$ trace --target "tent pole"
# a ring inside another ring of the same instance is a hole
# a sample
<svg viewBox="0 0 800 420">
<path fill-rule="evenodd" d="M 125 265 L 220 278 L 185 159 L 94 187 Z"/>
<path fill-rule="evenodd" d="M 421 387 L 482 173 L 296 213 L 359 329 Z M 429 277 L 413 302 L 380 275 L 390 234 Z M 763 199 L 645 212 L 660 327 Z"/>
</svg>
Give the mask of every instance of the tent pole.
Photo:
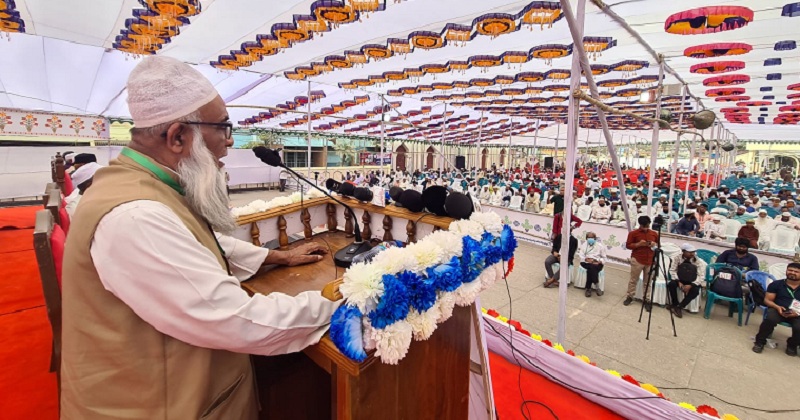
<svg viewBox="0 0 800 420">
<path fill-rule="evenodd" d="M 445 166 L 444 163 L 445 163 L 444 144 L 446 132 L 447 110 L 447 103 L 444 104 L 444 109 L 442 117 L 442 129 L 440 149 L 439 158 L 440 162 L 439 169 L 443 170 Z"/>
<path fill-rule="evenodd" d="M 681 133 L 677 133 L 673 153 L 673 158 L 670 181 L 668 202 L 670 206 L 670 216 L 673 206 L 674 208 L 673 199 L 674 199 L 676 182 L 678 174 L 678 158 L 680 150 L 680 143 Z M 680 114 L 678 123 L 678 127 L 681 128 L 683 121 L 686 97 L 688 92 L 688 86 L 684 84 L 681 99 Z M 667 232 L 670 232 L 673 223 L 670 217 L 667 228 Z M 686 197 L 684 197 L 685 202 Z"/>
<path fill-rule="evenodd" d="M 691 184 L 691 177 L 693 165 L 693 161 L 695 153 L 695 145 L 696 135 L 691 142 L 690 151 L 689 163 L 687 168 L 688 178 L 685 189 L 685 193 L 684 202 L 683 213 L 686 209 L 688 204 L 688 199 L 689 195 L 688 194 Z"/>
<path fill-rule="evenodd" d="M 702 175 L 699 170 L 698 172 L 697 191 L 698 196 L 699 194 L 700 196 L 701 188 L 701 175 Z M 701 164 L 702 159 L 698 156 L 697 166 Z M 706 177 L 706 185 L 708 185 L 708 177 Z M 699 155 L 700 155 L 703 153 L 700 150 Z M 703 130 L 703 134 L 705 134 L 705 130 Z M 704 171 L 705 173 L 705 169 L 704 167 Z M 705 137 L 705 135 L 702 136 Z"/>
<path fill-rule="evenodd" d="M 583 34 L 575 19 L 571 4 L 568 0 L 561 3 L 564 15 L 568 23 L 573 41 L 573 53 L 578 55 L 582 69 L 590 89 L 591 96 L 596 100 L 600 101 L 599 91 L 593 77 L 590 65 L 583 44 Z M 596 106 L 596 111 L 601 124 L 610 156 L 619 180 L 623 179 L 621 170 L 614 145 L 612 139 L 605 113 L 601 108 Z M 627 200 L 621 200 L 626 219 L 626 224 L 629 231 L 632 229 Z M 579 90 L 573 90 L 573 94 L 580 93 Z"/>
<path fill-rule="evenodd" d="M 569 239 L 571 234 L 572 206 L 573 197 L 572 192 L 575 176 L 575 163 L 577 152 L 578 119 L 577 119 L 580 102 L 578 98 L 570 95 L 567 120 L 568 127 L 565 163 L 565 183 L 563 189 L 564 205 L 562 213 L 563 217 L 561 245 L 561 251 L 569 251 Z M 570 274 L 568 252 L 561 252 L 560 261 L 560 268 L 558 321 L 557 328 L 557 341 L 564 344 L 566 336 L 566 315 L 567 287 Z M 572 22 L 570 27 L 577 26 L 573 32 L 573 36 L 577 35 L 576 39 L 582 39 L 584 30 L 585 10 L 586 0 L 578 0 L 577 10 L 578 14 L 578 22 Z M 572 90 L 579 89 L 581 81 L 580 54 L 574 54 L 572 58 L 572 64 L 570 80 Z"/>
<path fill-rule="evenodd" d="M 479 127 L 477 146 L 476 155 L 476 166 L 480 169 L 484 169 L 483 166 L 481 150 L 481 146 L 482 134 L 484 118 L 484 111 L 481 111 L 481 115 Z"/>
<path fill-rule="evenodd" d="M 509 126 L 508 137 L 509 135 L 508 144 L 508 151 L 507 155 L 508 159 L 508 168 L 510 171 L 513 167 L 512 160 L 512 135 L 513 121 L 513 117 L 509 119 Z"/>
<path fill-rule="evenodd" d="M 311 81 L 309 80 L 307 84 L 307 143 L 307 177 L 310 178 L 311 176 L 311 159 L 312 155 L 311 136 Z"/>
<path fill-rule="evenodd" d="M 384 96 L 383 94 L 380 95 L 381 103 L 381 118 L 380 147 L 380 151 L 379 155 L 381 172 L 385 172 L 384 169 L 384 163 L 385 141 L 385 123 L 384 125 L 385 117 L 385 108 L 386 106 Z M 384 177 L 388 174 L 384 173 L 381 177 Z M 390 152 L 390 163 L 392 154 Z"/>
<path fill-rule="evenodd" d="M 536 160 L 537 146 L 538 135 L 539 129 L 539 125 L 541 124 L 541 120 L 537 120 L 537 124 L 535 129 L 534 138 L 533 150 L 531 160 L 531 171 L 533 171 L 533 167 Z"/>
<path fill-rule="evenodd" d="M 650 166 L 648 184 L 648 191 L 647 214 L 653 218 L 652 203 L 654 195 L 654 185 L 657 162 L 659 146 L 660 127 L 659 124 L 654 124 L 651 147 Z M 664 69 L 665 64 L 663 56 L 659 56 L 659 76 L 656 95 L 656 106 L 655 115 L 660 119 L 662 89 L 663 91 Z"/>
</svg>

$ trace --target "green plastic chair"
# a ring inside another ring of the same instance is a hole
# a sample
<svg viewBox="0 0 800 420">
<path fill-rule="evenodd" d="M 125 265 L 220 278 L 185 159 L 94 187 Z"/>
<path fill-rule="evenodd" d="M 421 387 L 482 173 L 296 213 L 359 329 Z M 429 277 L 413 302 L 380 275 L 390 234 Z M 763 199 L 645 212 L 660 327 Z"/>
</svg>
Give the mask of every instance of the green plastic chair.
<svg viewBox="0 0 800 420">
<path fill-rule="evenodd" d="M 716 281 L 715 274 L 719 269 L 724 267 L 728 269 L 732 269 L 736 282 L 741 286 L 743 280 L 743 276 L 740 270 L 736 267 L 725 264 L 708 264 L 706 271 L 707 291 L 707 299 L 704 314 L 704 318 L 709 319 L 714 303 L 718 300 L 729 302 L 729 317 L 733 316 L 734 304 L 738 312 L 738 326 L 742 327 L 742 318 L 745 304 L 744 297 L 738 298 L 723 296 L 712 291 L 712 284 Z"/>
<path fill-rule="evenodd" d="M 696 256 L 701 259 L 707 264 L 711 264 L 715 262 L 717 257 L 719 256 L 719 253 L 709 250 L 701 249 L 696 250 Z"/>
</svg>

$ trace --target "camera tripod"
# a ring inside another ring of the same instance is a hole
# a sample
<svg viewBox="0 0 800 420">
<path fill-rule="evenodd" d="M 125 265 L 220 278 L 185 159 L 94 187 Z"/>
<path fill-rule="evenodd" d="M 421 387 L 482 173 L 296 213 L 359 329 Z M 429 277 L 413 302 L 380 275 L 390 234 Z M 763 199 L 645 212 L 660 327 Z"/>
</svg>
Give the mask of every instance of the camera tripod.
<svg viewBox="0 0 800 420">
<path fill-rule="evenodd" d="M 664 276 L 665 280 L 668 279 L 667 270 L 667 265 L 665 261 L 665 257 L 661 245 L 661 226 L 654 223 L 653 226 L 658 233 L 657 246 L 655 250 L 648 274 L 649 281 L 644 283 L 644 287 L 642 297 L 642 305 L 640 310 L 640 314 L 638 322 L 642 322 L 643 313 L 647 302 L 648 290 L 650 293 L 650 309 L 648 313 L 646 340 L 649 340 L 652 316 L 652 307 L 654 299 L 655 287 L 656 282 L 660 273 Z M 677 336 L 673 312 L 669 310 L 674 337 L 678 337 Z M 667 293 L 667 301 L 668 305 L 673 305 L 669 293 Z"/>
</svg>

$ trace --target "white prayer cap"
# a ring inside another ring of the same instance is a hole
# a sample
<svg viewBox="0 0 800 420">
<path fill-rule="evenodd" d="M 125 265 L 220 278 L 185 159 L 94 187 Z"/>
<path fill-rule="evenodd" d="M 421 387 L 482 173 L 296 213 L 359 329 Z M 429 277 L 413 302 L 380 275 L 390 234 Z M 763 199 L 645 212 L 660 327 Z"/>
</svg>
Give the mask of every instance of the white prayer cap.
<svg viewBox="0 0 800 420">
<path fill-rule="evenodd" d="M 739 208 L 737 209 L 745 209 L 746 211 L 746 207 L 741 205 L 737 207 Z"/>
<path fill-rule="evenodd" d="M 128 78 L 127 85 L 128 96 L 127 100 L 130 113 L 137 128 L 146 128 L 173 121 L 192 113 L 210 102 L 218 96 L 218 92 L 207 78 L 194 68 L 176 59 L 164 56 L 149 56 L 142 60 L 133 70 Z"/>
<path fill-rule="evenodd" d="M 688 209 L 685 211 L 685 215 L 694 214 L 696 210 Z"/>
<path fill-rule="evenodd" d="M 660 198 L 668 198 L 668 196 L 664 194 L 662 194 L 661 193 Z"/>
<path fill-rule="evenodd" d="M 767 214 L 767 211 L 764 209 L 760 209 L 758 213 L 761 214 Z"/>
<path fill-rule="evenodd" d="M 722 219 L 723 218 L 719 215 L 714 215 L 713 218 L 714 221 L 721 221 Z"/>
<path fill-rule="evenodd" d="M 74 185 L 77 186 L 87 181 L 93 177 L 96 171 L 103 167 L 95 162 L 91 162 L 81 166 L 81 167 L 74 171 L 74 172 L 71 176 Z"/>
<path fill-rule="evenodd" d="M 781 215 L 784 217 L 791 217 L 791 214 L 788 212 L 783 212 Z"/>
<path fill-rule="evenodd" d="M 687 243 L 683 243 L 681 247 L 682 250 L 688 252 L 695 252 L 696 250 L 696 248 L 690 244 Z"/>
</svg>

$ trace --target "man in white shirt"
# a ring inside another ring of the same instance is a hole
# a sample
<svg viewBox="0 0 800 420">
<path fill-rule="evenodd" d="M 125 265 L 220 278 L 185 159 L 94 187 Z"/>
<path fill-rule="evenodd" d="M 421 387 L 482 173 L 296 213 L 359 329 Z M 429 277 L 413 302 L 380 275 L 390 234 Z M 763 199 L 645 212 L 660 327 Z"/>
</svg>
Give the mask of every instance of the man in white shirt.
<svg viewBox="0 0 800 420">
<path fill-rule="evenodd" d="M 775 226 L 775 221 L 768 217 L 766 209 L 760 209 L 758 213 L 758 217 L 755 218 L 755 227 L 759 232 L 759 236 L 758 245 L 760 250 L 768 250 L 771 242 L 769 241 L 771 233 Z"/>
<path fill-rule="evenodd" d="M 587 278 L 585 288 L 585 297 L 591 297 L 592 285 L 598 283 L 599 279 L 599 274 L 602 270 L 607 259 L 606 246 L 598 241 L 595 233 L 591 232 L 587 232 L 586 237 L 586 243 L 579 249 L 579 257 L 581 261 L 580 266 L 587 270 Z M 596 292 L 597 296 L 602 296 L 603 292 L 597 287 Z"/>
<path fill-rule="evenodd" d="M 96 171 L 103 167 L 95 162 L 91 162 L 81 166 L 72 174 L 72 178 L 75 188 L 71 194 L 65 198 L 65 209 L 70 219 L 72 218 L 81 198 L 87 189 L 91 186 L 93 177 Z"/>
<path fill-rule="evenodd" d="M 320 341 L 339 303 L 331 302 L 315 290 L 292 296 L 280 293 L 247 295 L 240 284 L 266 264 L 296 265 L 322 261 L 325 249 L 312 242 L 288 251 L 264 249 L 226 235 L 237 227 L 229 211 L 221 160 L 233 144 L 232 127 L 224 102 L 212 84 L 194 68 L 169 57 L 154 56 L 143 59 L 131 72 L 127 85 L 127 99 L 134 126 L 131 142 L 108 167 L 96 172 L 92 185 L 75 215 L 65 248 L 63 275 L 63 320 L 61 374 L 61 418 L 199 418 L 212 411 L 215 418 L 254 419 L 258 413 L 249 354 L 268 355 L 297 352 Z"/>
<path fill-rule="evenodd" d="M 593 210 L 591 216 L 591 221 L 598 223 L 608 223 L 611 216 L 611 211 L 604 197 L 600 196 L 598 200 L 598 205 Z"/>
<path fill-rule="evenodd" d="M 726 226 L 721 223 L 722 217 L 718 215 L 714 215 L 711 221 L 708 221 L 705 223 L 704 230 L 706 237 L 713 240 L 724 241 L 726 238 Z"/>
</svg>

